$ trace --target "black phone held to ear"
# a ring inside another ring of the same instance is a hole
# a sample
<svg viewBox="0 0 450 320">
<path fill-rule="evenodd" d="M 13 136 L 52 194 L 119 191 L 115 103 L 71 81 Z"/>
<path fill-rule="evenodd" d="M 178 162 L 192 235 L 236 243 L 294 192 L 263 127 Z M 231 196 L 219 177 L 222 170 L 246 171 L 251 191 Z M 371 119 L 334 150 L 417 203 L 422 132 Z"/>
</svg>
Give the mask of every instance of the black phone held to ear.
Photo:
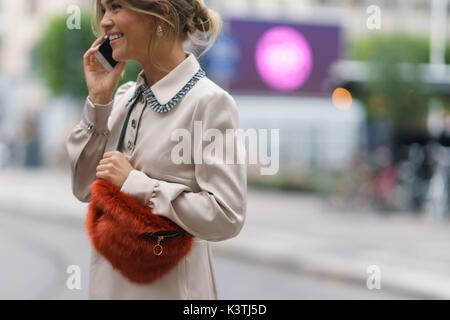
<svg viewBox="0 0 450 320">
<path fill-rule="evenodd" d="M 106 38 L 99 47 L 99 51 L 94 54 L 97 59 L 108 72 L 111 72 L 116 65 L 117 65 L 118 61 L 114 60 L 112 56 L 112 47 L 111 47 L 109 38 Z"/>
</svg>

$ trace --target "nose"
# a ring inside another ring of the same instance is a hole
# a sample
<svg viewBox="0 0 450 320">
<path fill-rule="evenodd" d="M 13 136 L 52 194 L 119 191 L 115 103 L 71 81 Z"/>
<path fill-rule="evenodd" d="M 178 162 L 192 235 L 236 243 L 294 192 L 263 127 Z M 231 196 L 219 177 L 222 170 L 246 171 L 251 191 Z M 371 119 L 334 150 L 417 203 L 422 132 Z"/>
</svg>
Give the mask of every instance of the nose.
<svg viewBox="0 0 450 320">
<path fill-rule="evenodd" d="M 110 16 L 109 15 L 107 11 L 102 18 L 101 23 L 100 21 L 100 26 L 102 30 L 106 33 L 107 31 L 113 27 L 114 23 Z"/>
</svg>

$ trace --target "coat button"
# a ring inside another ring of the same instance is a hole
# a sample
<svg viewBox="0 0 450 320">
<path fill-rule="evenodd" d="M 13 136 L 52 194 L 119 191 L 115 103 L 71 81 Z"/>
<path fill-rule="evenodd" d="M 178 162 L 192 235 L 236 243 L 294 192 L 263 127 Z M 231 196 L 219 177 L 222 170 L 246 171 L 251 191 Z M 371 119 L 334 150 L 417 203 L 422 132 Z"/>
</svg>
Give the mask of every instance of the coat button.
<svg viewBox="0 0 450 320">
<path fill-rule="evenodd" d="M 128 141 L 128 145 L 127 145 L 129 150 L 132 150 L 133 146 L 133 142 L 132 141 Z"/>
<path fill-rule="evenodd" d="M 132 128 L 136 129 L 136 121 L 134 118 L 131 123 Z"/>
</svg>

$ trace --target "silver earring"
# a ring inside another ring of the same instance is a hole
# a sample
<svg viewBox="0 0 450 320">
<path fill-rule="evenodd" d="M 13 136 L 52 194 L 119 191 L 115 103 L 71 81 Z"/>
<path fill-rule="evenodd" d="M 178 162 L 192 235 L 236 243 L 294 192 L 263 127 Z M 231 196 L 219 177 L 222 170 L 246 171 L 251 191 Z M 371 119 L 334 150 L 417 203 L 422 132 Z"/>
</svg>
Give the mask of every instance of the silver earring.
<svg viewBox="0 0 450 320">
<path fill-rule="evenodd" d="M 158 37 L 162 37 L 163 35 L 163 30 L 160 24 L 159 26 L 158 24 L 156 34 Z"/>
</svg>

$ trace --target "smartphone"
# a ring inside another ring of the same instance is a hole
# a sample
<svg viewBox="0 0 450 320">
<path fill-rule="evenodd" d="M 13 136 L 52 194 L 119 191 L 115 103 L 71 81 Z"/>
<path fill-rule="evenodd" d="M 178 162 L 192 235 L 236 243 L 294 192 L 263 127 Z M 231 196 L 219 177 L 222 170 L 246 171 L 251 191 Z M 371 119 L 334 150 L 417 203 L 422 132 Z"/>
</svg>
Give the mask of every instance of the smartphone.
<svg viewBox="0 0 450 320">
<path fill-rule="evenodd" d="M 107 38 L 100 44 L 99 49 L 95 54 L 95 56 L 97 59 L 108 72 L 111 72 L 116 65 L 117 65 L 118 61 L 114 60 L 112 56 L 112 47 L 110 46 L 110 42 L 109 38 Z"/>
</svg>

